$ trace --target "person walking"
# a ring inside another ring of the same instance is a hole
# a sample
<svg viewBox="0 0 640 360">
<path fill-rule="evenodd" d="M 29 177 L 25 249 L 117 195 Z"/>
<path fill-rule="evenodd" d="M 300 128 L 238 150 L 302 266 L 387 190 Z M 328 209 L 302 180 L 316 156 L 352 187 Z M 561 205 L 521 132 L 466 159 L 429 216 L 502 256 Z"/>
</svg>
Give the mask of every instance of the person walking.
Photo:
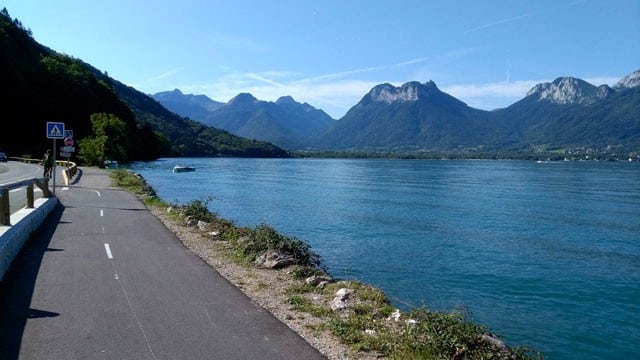
<svg viewBox="0 0 640 360">
<path fill-rule="evenodd" d="M 47 149 L 43 157 L 43 161 L 42 162 L 44 170 L 43 175 L 43 177 L 51 178 L 52 174 L 53 162 L 53 158 L 51 153 L 51 149 Z"/>
</svg>

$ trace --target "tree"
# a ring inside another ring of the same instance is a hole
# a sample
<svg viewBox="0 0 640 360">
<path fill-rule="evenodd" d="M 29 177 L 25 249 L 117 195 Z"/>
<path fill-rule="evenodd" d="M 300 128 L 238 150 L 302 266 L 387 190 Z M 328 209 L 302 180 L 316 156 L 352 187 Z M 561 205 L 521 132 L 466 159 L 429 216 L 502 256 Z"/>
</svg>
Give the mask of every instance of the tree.
<svg viewBox="0 0 640 360">
<path fill-rule="evenodd" d="M 114 160 L 124 162 L 128 161 L 126 144 L 127 134 L 126 123 L 115 115 L 106 113 L 98 113 L 90 115 L 93 131 L 93 135 L 79 141 L 79 150 L 78 157 L 88 165 L 102 166 L 105 160 Z"/>
</svg>

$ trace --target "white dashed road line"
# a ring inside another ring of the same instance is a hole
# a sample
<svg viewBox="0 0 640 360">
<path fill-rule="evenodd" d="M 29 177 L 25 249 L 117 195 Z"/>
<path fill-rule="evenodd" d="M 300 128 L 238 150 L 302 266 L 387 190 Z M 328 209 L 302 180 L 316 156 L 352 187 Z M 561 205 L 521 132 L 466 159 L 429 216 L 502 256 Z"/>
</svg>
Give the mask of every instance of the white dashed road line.
<svg viewBox="0 0 640 360">
<path fill-rule="evenodd" d="M 113 256 L 110 247 L 108 243 L 105 243 L 104 245 L 108 260 L 109 259 L 113 259 Z"/>
</svg>

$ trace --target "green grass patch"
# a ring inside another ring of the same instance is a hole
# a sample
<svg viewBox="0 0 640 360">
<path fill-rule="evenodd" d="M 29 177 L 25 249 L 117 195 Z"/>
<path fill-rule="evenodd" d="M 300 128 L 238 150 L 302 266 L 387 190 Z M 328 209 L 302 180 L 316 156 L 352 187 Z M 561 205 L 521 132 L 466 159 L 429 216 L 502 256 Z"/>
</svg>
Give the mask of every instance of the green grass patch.
<svg viewBox="0 0 640 360">
<path fill-rule="evenodd" d="M 320 318 L 330 316 L 334 313 L 326 307 L 314 304 L 311 300 L 299 295 L 295 295 L 290 297 L 286 301 L 286 303 L 292 306 L 294 310 L 310 314 L 313 316 Z"/>
</svg>

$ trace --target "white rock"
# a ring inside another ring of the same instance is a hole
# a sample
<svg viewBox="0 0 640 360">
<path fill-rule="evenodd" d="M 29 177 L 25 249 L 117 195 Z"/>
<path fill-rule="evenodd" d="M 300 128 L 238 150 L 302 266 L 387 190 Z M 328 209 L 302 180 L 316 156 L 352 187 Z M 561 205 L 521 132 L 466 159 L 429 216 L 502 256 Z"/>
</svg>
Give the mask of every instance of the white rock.
<svg viewBox="0 0 640 360">
<path fill-rule="evenodd" d="M 396 309 L 387 319 L 387 320 L 391 320 L 396 321 L 396 322 L 400 320 L 401 314 L 399 309 Z"/>
</svg>

